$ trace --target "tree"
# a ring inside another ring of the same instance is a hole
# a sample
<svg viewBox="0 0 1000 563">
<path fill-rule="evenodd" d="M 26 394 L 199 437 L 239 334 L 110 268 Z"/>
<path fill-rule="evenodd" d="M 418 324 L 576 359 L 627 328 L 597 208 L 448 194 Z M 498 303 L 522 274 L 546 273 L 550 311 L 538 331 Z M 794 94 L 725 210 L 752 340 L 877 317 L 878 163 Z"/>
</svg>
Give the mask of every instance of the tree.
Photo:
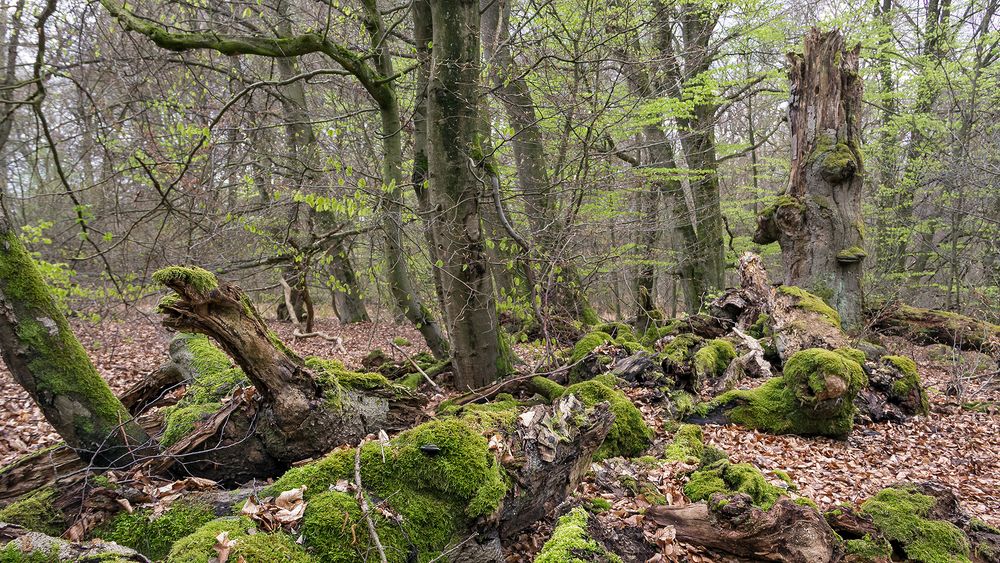
<svg viewBox="0 0 1000 563">
<path fill-rule="evenodd" d="M 82 458 L 103 466 L 122 467 L 135 461 L 133 455 L 146 446 L 148 438 L 97 371 L 73 333 L 66 319 L 46 285 L 31 256 L 19 239 L 5 210 L 0 216 L 0 306 L 4 312 L 0 317 L 0 351 L 7 366 L 16 380 L 29 394 L 58 433 Z"/>
<path fill-rule="evenodd" d="M 509 357 L 497 319 L 493 284 L 486 256 L 479 206 L 486 163 L 480 130 L 479 104 L 480 44 L 479 33 L 480 15 L 478 1 L 429 0 L 432 34 L 432 44 L 427 95 L 427 140 L 428 176 L 434 215 L 435 241 L 439 249 L 442 269 L 443 297 L 451 341 L 455 383 L 458 388 L 478 387 L 489 383 L 509 371 Z"/>
<path fill-rule="evenodd" d="M 786 192 L 760 214 L 755 241 L 759 243 L 780 242 L 785 270 L 785 284 L 799 286 L 824 297 L 837 309 L 846 327 L 860 324 L 862 302 L 861 285 L 862 263 L 866 254 L 861 246 L 863 225 L 861 211 L 863 176 L 860 136 L 862 83 L 858 75 L 859 46 L 847 52 L 840 31 L 822 32 L 815 28 L 806 35 L 803 54 L 790 54 L 792 94 L 789 109 L 793 166 Z"/>
</svg>

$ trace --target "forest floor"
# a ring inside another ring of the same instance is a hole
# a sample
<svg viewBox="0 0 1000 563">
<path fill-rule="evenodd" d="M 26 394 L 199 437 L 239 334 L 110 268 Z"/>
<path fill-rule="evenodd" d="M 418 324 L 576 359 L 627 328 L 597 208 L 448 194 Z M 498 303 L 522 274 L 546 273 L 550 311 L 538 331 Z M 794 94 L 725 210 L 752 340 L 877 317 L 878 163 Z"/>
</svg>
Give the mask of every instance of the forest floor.
<svg viewBox="0 0 1000 563">
<path fill-rule="evenodd" d="M 1000 526 L 1000 381 L 985 386 L 976 376 L 976 365 L 989 365 L 986 357 L 970 352 L 957 356 L 942 346 L 920 347 L 899 339 L 882 339 L 891 352 L 912 356 L 917 362 L 931 401 L 931 416 L 914 418 L 903 424 L 884 423 L 856 426 L 848 441 L 769 435 L 735 426 L 705 425 L 705 441 L 726 451 L 733 461 L 754 463 L 777 485 L 784 485 L 774 472 L 781 469 L 791 477 L 795 493 L 813 500 L 826 510 L 840 503 L 859 503 L 884 487 L 902 480 L 938 480 L 954 489 L 968 510 L 994 526 Z M 137 317 L 127 321 L 73 322 L 74 330 L 97 367 L 117 393 L 163 364 L 170 335 L 154 318 Z M 599 517 L 612 528 L 642 523 L 642 511 L 650 505 L 650 496 L 661 495 L 670 504 L 684 504 L 683 480 L 676 475 L 682 468 L 668 464 L 652 465 L 617 459 L 599 463 L 576 494 L 586 498 L 603 497 L 613 506 Z M 278 334 L 299 353 L 340 359 L 350 367 L 358 367 L 362 358 L 374 347 L 395 353 L 386 341 L 400 336 L 412 343 L 402 348 L 410 355 L 423 350 L 419 334 L 411 326 L 382 323 L 341 324 L 320 319 L 317 329 L 342 338 L 347 355 L 335 350 L 335 344 L 321 339 L 293 340 L 289 323 L 271 323 Z M 0 467 L 23 454 L 56 443 L 60 439 L 7 371 L 0 366 Z M 669 419 L 664 405 L 648 389 L 629 392 L 658 436 L 649 453 L 657 457 L 672 437 L 663 427 Z M 510 546 L 510 561 L 529 560 L 549 535 L 552 522 L 540 522 Z M 965 393 L 960 399 L 944 393 L 960 376 L 965 377 Z M 657 530 L 651 526 L 646 529 L 647 537 L 661 544 L 672 544 L 672 537 L 655 537 Z M 697 550 L 680 544 L 676 547 L 698 561 Z"/>
</svg>

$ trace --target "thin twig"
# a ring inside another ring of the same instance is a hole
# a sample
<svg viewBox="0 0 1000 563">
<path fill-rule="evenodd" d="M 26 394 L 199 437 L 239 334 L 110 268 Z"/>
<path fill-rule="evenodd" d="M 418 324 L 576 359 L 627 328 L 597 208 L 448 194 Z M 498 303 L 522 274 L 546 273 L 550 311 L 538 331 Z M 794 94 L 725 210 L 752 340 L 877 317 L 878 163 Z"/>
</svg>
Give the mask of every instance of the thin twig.
<svg viewBox="0 0 1000 563">
<path fill-rule="evenodd" d="M 395 349 L 402 354 L 405 359 L 415 368 L 434 389 L 440 391 L 440 388 L 421 367 L 398 346 L 391 339 L 386 341 Z"/>
<path fill-rule="evenodd" d="M 356 497 L 358 501 L 363 515 L 366 521 L 370 536 L 378 552 L 381 563 L 387 563 L 387 559 L 374 523 L 370 515 L 368 504 L 363 491 L 361 477 L 361 453 L 363 446 L 367 443 L 367 439 L 363 439 L 356 449 L 354 466 L 355 472 Z"/>
</svg>

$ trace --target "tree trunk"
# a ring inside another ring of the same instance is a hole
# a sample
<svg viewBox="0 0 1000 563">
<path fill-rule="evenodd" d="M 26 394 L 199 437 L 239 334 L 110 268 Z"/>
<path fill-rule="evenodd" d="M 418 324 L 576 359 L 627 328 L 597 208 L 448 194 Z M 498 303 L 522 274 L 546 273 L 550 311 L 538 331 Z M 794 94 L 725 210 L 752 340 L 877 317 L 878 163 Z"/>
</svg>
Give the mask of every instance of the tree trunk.
<svg viewBox="0 0 1000 563">
<path fill-rule="evenodd" d="M 494 89 L 505 110 L 508 122 L 514 133 L 510 140 L 518 179 L 517 184 L 534 245 L 545 259 L 544 270 L 537 274 L 537 279 L 547 279 L 550 274 L 547 270 L 557 268 L 565 282 L 558 284 L 562 290 L 551 292 L 546 304 L 554 314 L 574 318 L 581 318 L 590 306 L 580 286 L 580 277 L 575 266 L 559 256 L 565 250 L 560 247 L 562 226 L 557 216 L 556 198 L 551 192 L 543 134 L 533 98 L 523 73 L 516 67 L 511 52 L 509 31 L 511 2 L 498 2 L 491 0 L 481 0 L 483 24 L 482 35 L 486 57 L 490 63 Z"/>
<path fill-rule="evenodd" d="M 435 237 L 443 264 L 442 281 L 455 373 L 455 384 L 459 389 L 480 387 L 496 379 L 502 367 L 501 339 L 493 297 L 493 287 L 483 239 L 479 205 L 482 185 L 474 169 L 482 158 L 478 133 L 478 83 L 480 66 L 478 2 L 466 0 L 457 1 L 431 0 L 433 47 L 428 95 L 428 170 L 435 216 Z"/>
<path fill-rule="evenodd" d="M 329 268 L 331 274 L 338 284 L 331 289 L 333 300 L 333 306 L 339 321 L 344 324 L 370 321 L 363 299 L 359 295 L 360 285 L 350 259 L 350 251 L 341 238 L 330 253 L 331 260 Z"/>
<path fill-rule="evenodd" d="M 0 213 L 0 346 L 5 363 L 15 379 L 29 394 L 41 410 L 46 419 L 81 458 L 104 466 L 121 467 L 134 462 L 133 452 L 146 446 L 148 438 L 97 371 L 76 338 L 30 255 L 17 236 L 6 214 Z"/>
<path fill-rule="evenodd" d="M 866 252 L 861 248 L 863 224 L 861 202 L 863 180 L 860 144 L 860 121 L 863 84 L 857 74 L 859 47 L 847 52 L 840 31 L 822 32 L 814 28 L 806 37 L 803 55 L 790 55 L 792 96 L 789 108 L 792 150 L 792 166 L 787 192 L 759 216 L 755 241 L 761 243 L 779 241 L 785 268 L 785 284 L 799 286 L 826 298 L 839 313 L 846 328 L 856 327 L 861 319 L 862 296 L 861 287 L 862 263 Z"/>
</svg>

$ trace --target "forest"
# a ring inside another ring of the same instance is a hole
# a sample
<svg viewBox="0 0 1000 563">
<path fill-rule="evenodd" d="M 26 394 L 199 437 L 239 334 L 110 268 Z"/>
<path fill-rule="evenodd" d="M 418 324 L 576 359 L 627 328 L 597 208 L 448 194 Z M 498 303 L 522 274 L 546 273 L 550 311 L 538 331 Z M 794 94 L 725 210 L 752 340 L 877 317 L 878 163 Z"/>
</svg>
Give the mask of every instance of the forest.
<svg viewBox="0 0 1000 563">
<path fill-rule="evenodd" d="M 1000 22 L 1000 0 L 2 0 L 0 15 L 0 563 L 100 562 L 237 563 L 713 562 L 1000 563 Z"/>
</svg>

